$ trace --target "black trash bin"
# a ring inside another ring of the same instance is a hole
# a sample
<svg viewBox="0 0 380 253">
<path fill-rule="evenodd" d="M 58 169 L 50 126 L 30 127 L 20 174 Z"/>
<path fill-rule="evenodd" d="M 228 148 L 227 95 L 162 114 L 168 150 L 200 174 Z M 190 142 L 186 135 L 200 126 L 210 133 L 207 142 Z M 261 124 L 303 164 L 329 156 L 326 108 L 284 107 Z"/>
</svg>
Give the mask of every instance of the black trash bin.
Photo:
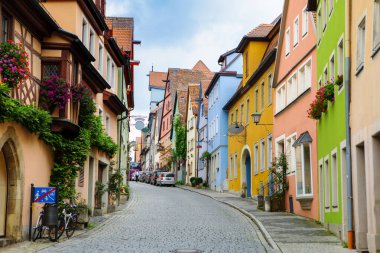
<svg viewBox="0 0 380 253">
<path fill-rule="evenodd" d="M 58 225 L 58 206 L 54 204 L 55 205 L 51 205 L 45 204 L 44 209 L 44 213 L 43 217 L 42 222 L 44 226 L 54 226 Z"/>
</svg>

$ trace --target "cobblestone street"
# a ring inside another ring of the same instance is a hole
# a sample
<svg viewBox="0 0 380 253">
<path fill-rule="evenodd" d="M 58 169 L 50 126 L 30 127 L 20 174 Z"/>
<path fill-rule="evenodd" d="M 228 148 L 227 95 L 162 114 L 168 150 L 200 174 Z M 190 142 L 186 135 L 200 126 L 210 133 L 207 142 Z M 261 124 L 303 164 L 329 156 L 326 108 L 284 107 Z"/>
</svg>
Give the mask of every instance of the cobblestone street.
<svg viewBox="0 0 380 253">
<path fill-rule="evenodd" d="M 210 198 L 176 188 L 168 187 L 157 187 L 141 183 L 130 183 L 133 194 L 128 208 L 113 215 L 104 224 L 89 232 L 47 248 L 39 252 L 130 252 L 172 252 L 178 249 L 196 249 L 206 252 L 266 252 L 267 244 L 256 227 L 244 216 L 232 208 L 213 200 Z"/>
</svg>

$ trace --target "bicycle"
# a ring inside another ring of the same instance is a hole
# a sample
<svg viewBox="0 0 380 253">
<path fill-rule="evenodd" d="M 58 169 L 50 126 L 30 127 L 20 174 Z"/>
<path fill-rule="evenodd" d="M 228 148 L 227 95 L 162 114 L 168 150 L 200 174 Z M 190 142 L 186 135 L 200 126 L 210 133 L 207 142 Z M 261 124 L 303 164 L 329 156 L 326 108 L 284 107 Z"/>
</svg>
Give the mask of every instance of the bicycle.
<svg viewBox="0 0 380 253">
<path fill-rule="evenodd" d="M 53 226 L 45 226 L 41 223 L 43 223 L 43 216 L 45 215 L 44 210 L 45 209 L 42 209 L 37 220 L 36 224 L 33 228 L 32 241 L 37 241 L 35 240 L 43 238 L 43 234 L 47 234 L 49 238 L 49 240 L 54 241 L 55 239 L 55 234 L 51 232 L 54 231 Z M 48 205 L 47 203 L 46 205 Z"/>
<path fill-rule="evenodd" d="M 62 236 L 64 231 L 66 231 L 66 235 L 68 239 L 69 238 L 73 235 L 75 231 L 78 218 L 78 214 L 76 211 L 76 205 L 65 204 L 60 215 L 58 219 L 58 226 L 57 239 L 58 239 Z M 50 233 L 52 236 L 55 235 L 55 231 L 53 228 L 51 232 Z M 70 209 L 70 213 L 66 211 Z"/>
</svg>

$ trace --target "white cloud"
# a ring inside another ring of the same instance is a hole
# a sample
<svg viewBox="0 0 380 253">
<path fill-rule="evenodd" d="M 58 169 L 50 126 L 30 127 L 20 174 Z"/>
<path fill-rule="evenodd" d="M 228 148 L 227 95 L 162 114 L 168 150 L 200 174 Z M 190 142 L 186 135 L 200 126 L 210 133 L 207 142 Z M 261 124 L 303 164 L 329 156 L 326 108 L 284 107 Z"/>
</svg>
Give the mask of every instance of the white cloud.
<svg viewBox="0 0 380 253">
<path fill-rule="evenodd" d="M 148 115 L 149 111 L 148 82 L 147 74 L 151 69 L 152 63 L 156 71 L 167 71 L 168 67 L 191 68 L 201 58 L 211 70 L 218 71 L 217 59 L 223 53 L 237 46 L 243 36 L 260 23 L 270 23 L 281 13 L 283 0 L 238 0 L 234 1 L 226 0 L 182 0 L 191 16 L 191 20 L 184 20 L 172 9 L 172 15 L 181 23 L 191 22 L 192 32 L 184 31 L 172 31 L 171 37 L 184 36 L 183 43 L 174 44 L 175 39 L 166 41 L 165 44 L 153 42 L 160 36 L 159 32 L 152 34 L 141 33 L 143 37 L 136 37 L 139 31 L 135 30 L 135 38 L 143 41 L 141 47 L 135 47 L 135 58 L 141 61 L 140 66 L 135 68 L 135 109 L 132 115 Z M 156 0 L 123 0 L 110 0 L 107 6 L 107 14 L 114 16 L 135 16 L 135 27 L 142 29 L 150 24 L 143 23 L 161 18 L 155 11 L 158 3 L 166 4 L 168 9 L 174 0 L 167 0 L 163 2 Z M 132 126 L 131 140 L 140 134 Z"/>
</svg>

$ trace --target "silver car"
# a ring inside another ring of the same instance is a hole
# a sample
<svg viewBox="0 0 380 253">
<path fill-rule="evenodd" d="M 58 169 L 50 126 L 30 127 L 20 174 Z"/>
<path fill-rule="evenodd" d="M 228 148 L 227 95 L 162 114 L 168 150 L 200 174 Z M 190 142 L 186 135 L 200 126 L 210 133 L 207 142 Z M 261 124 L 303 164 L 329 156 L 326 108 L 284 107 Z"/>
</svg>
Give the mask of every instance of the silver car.
<svg viewBox="0 0 380 253">
<path fill-rule="evenodd" d="M 157 185 L 161 186 L 164 185 L 175 186 L 175 177 L 173 173 L 169 172 L 161 172 L 158 178 L 157 179 Z"/>
</svg>

